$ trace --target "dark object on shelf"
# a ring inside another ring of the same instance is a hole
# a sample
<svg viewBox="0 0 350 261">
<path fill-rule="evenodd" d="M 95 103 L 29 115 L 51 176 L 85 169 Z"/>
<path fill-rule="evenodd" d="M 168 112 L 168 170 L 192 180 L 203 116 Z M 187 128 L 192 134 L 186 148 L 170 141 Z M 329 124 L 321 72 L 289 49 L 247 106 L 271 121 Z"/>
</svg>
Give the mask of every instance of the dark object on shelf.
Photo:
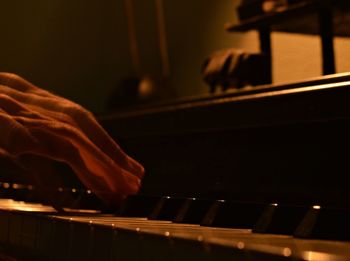
<svg viewBox="0 0 350 261">
<path fill-rule="evenodd" d="M 221 86 L 223 92 L 229 88 L 240 88 L 249 85 L 259 85 L 269 83 L 268 61 L 265 55 L 257 53 L 250 53 L 235 49 L 219 50 L 213 54 L 204 62 L 202 72 L 204 81 L 210 86 L 210 92 L 215 92 L 217 86 Z"/>
</svg>

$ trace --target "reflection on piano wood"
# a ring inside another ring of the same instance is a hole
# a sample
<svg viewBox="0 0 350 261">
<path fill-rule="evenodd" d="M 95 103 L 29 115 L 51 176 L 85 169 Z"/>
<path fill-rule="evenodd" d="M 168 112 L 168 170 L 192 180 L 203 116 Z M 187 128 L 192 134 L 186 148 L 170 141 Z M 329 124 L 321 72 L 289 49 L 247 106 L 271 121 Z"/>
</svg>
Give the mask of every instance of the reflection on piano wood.
<svg viewBox="0 0 350 261">
<path fill-rule="evenodd" d="M 80 199 L 93 196 L 82 189 L 56 189 L 57 199 L 51 212 L 49 207 L 20 203 L 22 210 L 14 208 L 16 202 L 3 201 L 0 213 L 0 235 L 1 249 L 15 255 L 26 253 L 24 260 L 78 260 L 177 260 L 181 259 L 208 260 L 343 260 L 350 259 L 350 192 L 348 188 L 348 177 L 350 170 L 347 151 L 350 146 L 350 74 L 343 74 L 292 84 L 239 89 L 225 94 L 186 99 L 172 103 L 101 117 L 101 122 L 129 154 L 143 163 L 147 171 L 141 193 L 144 197 L 128 197 L 118 216 L 104 212 L 94 214 L 78 211 L 79 204 L 67 202 L 64 195 L 68 194 L 79 203 Z M 6 183 L 19 181 L 1 180 L 7 185 L 0 188 L 1 197 L 11 196 L 17 200 L 31 199 L 22 194 L 19 187 Z M 46 213 L 22 212 L 23 208 L 41 208 Z M 26 188 L 30 194 L 34 189 L 29 184 Z M 76 211 L 60 212 L 71 207 Z M 14 174 L 5 177 L 14 179 Z"/>
<path fill-rule="evenodd" d="M 8 200 L 0 200 L 0 225 L 1 229 L 0 242 L 9 251 L 16 251 L 19 258 L 25 256 L 24 260 L 178 260 L 191 258 L 195 260 L 332 260 L 348 260 L 350 253 L 350 242 L 303 239 L 294 238 L 290 235 L 279 235 L 254 233 L 248 228 L 224 228 L 200 226 L 199 224 L 190 224 L 176 223 L 165 220 L 150 220 L 144 217 L 117 217 L 112 215 L 68 214 L 60 215 L 50 207 L 37 204 L 29 204 Z M 30 210 L 24 213 L 24 209 Z"/>
</svg>

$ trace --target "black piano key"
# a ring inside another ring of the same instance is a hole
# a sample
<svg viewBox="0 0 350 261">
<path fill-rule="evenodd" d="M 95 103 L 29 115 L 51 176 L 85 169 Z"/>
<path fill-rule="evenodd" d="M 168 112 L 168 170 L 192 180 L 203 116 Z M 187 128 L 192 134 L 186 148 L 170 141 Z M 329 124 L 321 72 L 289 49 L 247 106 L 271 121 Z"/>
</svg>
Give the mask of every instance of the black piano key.
<svg viewBox="0 0 350 261">
<path fill-rule="evenodd" d="M 176 223 L 196 224 L 200 224 L 201 221 L 209 209 L 211 204 L 212 204 L 212 201 L 206 200 L 202 200 L 194 198 L 187 198 L 183 203 L 178 212 L 173 222 Z"/>
<path fill-rule="evenodd" d="M 90 190 L 81 190 L 77 193 L 79 193 L 78 199 L 73 207 L 77 209 L 89 209 L 94 210 L 92 209 L 99 210 L 103 210 L 104 212 L 108 212 L 107 208 L 100 198 L 99 198 Z"/>
<path fill-rule="evenodd" d="M 273 203 L 268 205 L 263 212 L 253 229 L 253 233 L 260 233 L 279 234 L 292 235 L 299 224 L 300 224 L 308 209 L 307 207 L 294 206 L 290 206 Z"/>
<path fill-rule="evenodd" d="M 185 200 L 186 199 L 180 198 L 175 198 L 167 196 L 165 196 L 160 199 L 155 206 L 151 213 L 148 217 L 148 219 L 153 220 L 166 220 L 170 221 L 174 220 L 178 213 L 181 207 Z"/>
<path fill-rule="evenodd" d="M 336 209 L 318 206 L 312 206 L 308 211 L 301 223 L 295 231 L 294 236 L 301 238 L 323 239 L 332 240 L 350 240 L 350 209 Z"/>
<path fill-rule="evenodd" d="M 156 196 L 144 195 L 132 195 L 130 196 L 129 196 L 124 200 L 122 205 L 117 214 L 118 215 L 124 217 L 148 217 L 151 213 L 152 211 L 155 207 L 160 198 L 160 197 Z"/>
<path fill-rule="evenodd" d="M 225 227 L 230 228 L 253 228 L 258 219 L 261 215 L 264 209 L 264 205 L 256 203 L 251 203 L 233 202 L 222 200 L 216 200 L 211 206 L 205 216 L 201 222 L 201 226 Z"/>
</svg>

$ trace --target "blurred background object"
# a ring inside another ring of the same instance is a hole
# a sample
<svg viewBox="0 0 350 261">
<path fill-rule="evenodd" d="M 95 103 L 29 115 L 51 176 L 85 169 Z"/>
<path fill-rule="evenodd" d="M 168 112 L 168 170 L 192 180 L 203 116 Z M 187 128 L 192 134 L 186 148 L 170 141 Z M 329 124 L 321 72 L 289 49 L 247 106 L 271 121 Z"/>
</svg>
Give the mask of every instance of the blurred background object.
<svg viewBox="0 0 350 261">
<path fill-rule="evenodd" d="M 117 86 L 112 90 L 107 99 L 107 109 L 110 111 L 115 111 L 133 108 L 141 105 L 145 105 L 174 97 L 174 93 L 169 85 L 170 68 L 169 61 L 169 57 L 167 45 L 167 39 L 164 16 L 163 0 L 154 0 L 155 13 L 156 17 L 154 26 L 156 29 L 158 38 L 158 42 L 157 46 L 159 51 L 158 57 L 160 58 L 160 73 L 157 72 L 156 75 L 151 75 L 144 73 L 148 70 L 141 70 L 140 47 L 136 31 L 135 14 L 133 0 L 124 0 L 127 21 L 127 25 L 130 47 L 130 55 L 133 66 L 133 75 L 123 78 Z"/>
<path fill-rule="evenodd" d="M 229 49 L 217 51 L 204 61 L 202 73 L 204 81 L 209 85 L 211 93 L 214 93 L 217 87 L 221 87 L 221 91 L 225 91 L 229 88 L 240 88 L 246 86 L 250 86 L 261 85 L 270 83 L 269 72 L 269 62 L 267 56 L 261 53 L 251 53 L 236 49 Z"/>
<path fill-rule="evenodd" d="M 124 0 L 76 0 L 68 3 L 62 0 L 46 0 L 26 1 L 14 0 L 2 2 L 3 13 L 0 19 L 3 40 L 0 44 L 0 70 L 13 72 L 19 74 L 38 85 L 77 102 L 98 114 L 106 112 L 108 96 L 126 79 L 141 76 L 136 75 L 130 52 L 130 42 L 125 4 Z M 167 38 L 166 44 L 169 58 L 169 76 L 166 84 L 173 89 L 172 99 L 209 93 L 207 86 L 202 79 L 200 69 L 206 57 L 217 50 L 232 48 L 243 49 L 248 52 L 259 52 L 258 34 L 254 31 L 245 33 L 229 33 L 223 28 L 226 22 L 238 23 L 236 8 L 243 2 L 239 0 L 222 0 L 218 1 L 206 0 L 163 0 L 164 28 Z M 301 34 L 295 33 L 272 32 L 273 58 L 273 68 L 272 77 L 274 83 L 295 81 L 321 75 L 320 41 L 317 36 L 310 34 Z M 159 48 L 159 28 L 157 28 L 157 9 L 155 0 L 133 0 L 135 24 L 135 33 L 137 37 L 141 71 L 143 75 L 156 79 L 162 79 L 162 60 Z M 335 51 L 337 72 L 350 71 L 350 40 L 343 36 L 335 38 Z M 343 22 L 342 28 L 346 27 Z"/>
</svg>

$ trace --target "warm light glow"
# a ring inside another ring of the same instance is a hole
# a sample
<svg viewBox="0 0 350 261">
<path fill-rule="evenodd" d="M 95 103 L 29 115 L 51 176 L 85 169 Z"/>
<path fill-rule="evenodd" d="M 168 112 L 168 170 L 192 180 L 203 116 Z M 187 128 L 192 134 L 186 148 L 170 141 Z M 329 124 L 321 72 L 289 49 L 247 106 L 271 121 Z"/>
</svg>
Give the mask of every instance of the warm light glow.
<svg viewBox="0 0 350 261">
<path fill-rule="evenodd" d="M 68 208 L 64 208 L 62 209 L 66 212 L 72 212 L 83 213 L 87 213 L 94 214 L 101 213 L 101 211 L 99 210 L 82 209 L 76 209 Z"/>
<path fill-rule="evenodd" d="M 237 243 L 237 248 L 240 249 L 244 249 L 245 246 L 244 242 L 241 241 Z"/>
<path fill-rule="evenodd" d="M 321 206 L 317 205 L 315 205 L 314 204 L 313 209 L 317 209 L 317 210 L 321 209 Z"/>
<path fill-rule="evenodd" d="M 170 232 L 168 231 L 167 231 L 163 234 L 167 237 L 171 236 L 170 235 Z"/>
<path fill-rule="evenodd" d="M 73 193 L 76 193 L 77 191 L 74 187 L 72 190 Z"/>
<path fill-rule="evenodd" d="M 277 207 L 278 205 L 278 203 L 272 203 L 271 206 L 273 206 Z"/>
<path fill-rule="evenodd" d="M 26 203 L 22 201 L 17 201 L 9 199 L 0 199 L 0 203 L 1 209 L 12 210 L 26 211 L 37 212 L 56 212 L 56 210 L 49 206 L 42 205 L 40 204 L 30 203 Z"/>
<path fill-rule="evenodd" d="M 340 260 L 348 260 L 348 259 L 334 254 L 330 254 L 326 253 L 311 251 L 306 251 L 302 253 L 303 260 L 314 261 L 323 261 Z"/>
<path fill-rule="evenodd" d="M 93 192 L 90 190 L 85 191 L 88 193 L 86 194 L 91 194 Z"/>
<path fill-rule="evenodd" d="M 8 183 L 3 183 L 3 188 L 7 189 L 10 188 L 10 184 Z"/>
<path fill-rule="evenodd" d="M 203 236 L 199 235 L 197 238 L 198 241 L 201 242 L 203 241 Z"/>
<path fill-rule="evenodd" d="M 148 98 L 154 91 L 155 86 L 154 85 L 153 81 L 150 78 L 146 77 L 147 78 L 142 78 L 139 85 L 139 94 L 140 98 Z"/>
<path fill-rule="evenodd" d="M 290 248 L 284 248 L 282 252 L 283 256 L 288 257 L 292 255 L 292 252 Z"/>
</svg>

